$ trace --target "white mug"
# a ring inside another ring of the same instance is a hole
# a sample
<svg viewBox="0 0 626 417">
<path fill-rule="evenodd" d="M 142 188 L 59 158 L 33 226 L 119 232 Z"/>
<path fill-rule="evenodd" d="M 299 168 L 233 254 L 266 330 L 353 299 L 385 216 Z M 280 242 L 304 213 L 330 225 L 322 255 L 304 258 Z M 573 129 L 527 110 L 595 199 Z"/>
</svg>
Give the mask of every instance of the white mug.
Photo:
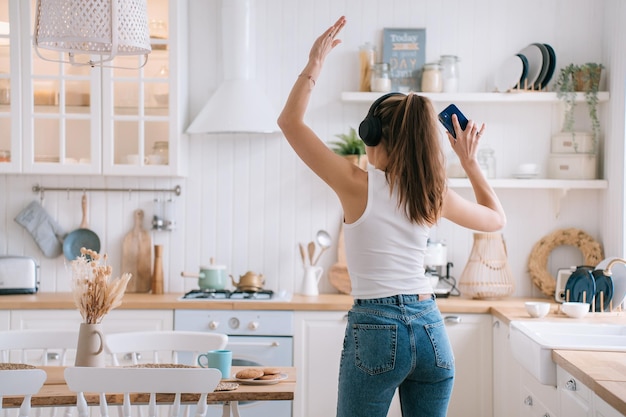
<svg viewBox="0 0 626 417">
<path fill-rule="evenodd" d="M 301 288 L 301 295 L 314 296 L 319 294 L 318 286 L 323 270 L 323 268 L 319 266 L 310 266 L 305 268 L 303 280 Z"/>
</svg>

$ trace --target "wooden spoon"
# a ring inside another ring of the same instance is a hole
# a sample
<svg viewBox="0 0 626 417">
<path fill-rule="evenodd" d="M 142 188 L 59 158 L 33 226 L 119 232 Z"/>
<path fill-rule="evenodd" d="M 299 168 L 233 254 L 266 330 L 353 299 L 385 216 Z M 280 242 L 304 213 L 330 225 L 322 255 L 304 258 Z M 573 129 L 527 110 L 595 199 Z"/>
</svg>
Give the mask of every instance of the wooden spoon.
<svg viewBox="0 0 626 417">
<path fill-rule="evenodd" d="M 299 248 L 302 261 L 304 266 L 306 266 L 306 258 L 305 251 L 304 247 L 302 243 L 299 243 Z"/>
<path fill-rule="evenodd" d="M 312 240 L 310 243 L 309 241 L 308 248 L 309 264 L 312 265 L 313 265 L 313 261 L 316 248 L 316 246 L 314 242 Z"/>
</svg>

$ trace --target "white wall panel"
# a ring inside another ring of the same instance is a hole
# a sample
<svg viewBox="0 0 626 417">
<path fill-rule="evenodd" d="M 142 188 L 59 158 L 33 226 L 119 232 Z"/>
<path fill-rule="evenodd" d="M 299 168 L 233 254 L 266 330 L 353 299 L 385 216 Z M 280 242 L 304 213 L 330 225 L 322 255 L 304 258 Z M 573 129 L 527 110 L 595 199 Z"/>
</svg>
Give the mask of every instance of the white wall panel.
<svg viewBox="0 0 626 417">
<path fill-rule="evenodd" d="M 343 41 L 329 57 L 314 89 L 306 119 L 325 142 L 337 139 L 333 136 L 358 126 L 369 105 L 340 102 L 340 93 L 358 88 L 358 47 L 368 41 L 375 43 L 380 56 L 383 27 L 425 27 L 427 31 L 426 61 L 436 61 L 441 54 L 457 54 L 461 60 L 461 91 L 490 91 L 495 70 L 504 59 L 532 42 L 552 43 L 558 54 L 557 69 L 570 62 L 602 61 L 624 74 L 624 60 L 611 56 L 623 51 L 624 28 L 609 9 L 624 17 L 624 5 L 619 0 L 556 0 L 548 2 L 537 0 L 443 0 L 256 0 L 256 77 L 279 112 L 297 76 L 305 65 L 312 41 L 339 16 L 345 13 L 349 23 L 340 37 Z M 176 200 L 177 229 L 171 232 L 151 232 L 154 243 L 165 245 L 166 292 L 183 292 L 196 287 L 196 279 L 179 277 L 181 271 L 195 272 L 212 257 L 237 278 L 248 270 L 265 274 L 268 289 L 296 291 L 303 274 L 297 243 L 313 240 L 317 229 L 327 229 L 336 240 L 342 213 L 336 196 L 297 157 L 281 135 L 197 135 L 190 138 L 189 178 L 164 179 L 13 175 L 0 175 L 0 254 L 31 255 L 42 264 L 42 292 L 68 291 L 69 274 L 63 258 L 45 259 L 28 233 L 12 220 L 37 195 L 30 192 L 34 183 L 60 187 L 117 187 L 170 188 L 180 183 L 184 191 Z M 516 295 L 541 295 L 531 282 L 527 269 L 528 256 L 534 243 L 549 232 L 562 227 L 578 227 L 599 238 L 605 226 L 601 214 L 605 208 L 603 191 L 570 191 L 562 201 L 559 215 L 554 191 L 545 190 L 498 190 L 510 220 L 503 232 L 517 284 Z M 489 126 L 483 142 L 496 150 L 498 176 L 510 176 L 520 162 L 535 161 L 545 167 L 551 134 L 559 130 L 560 106 L 540 105 L 465 104 L 462 110 Z M 220 7 L 217 0 L 189 0 L 190 66 L 180 71 L 188 75 L 190 120 L 197 114 L 223 78 Z M 149 227 L 153 211 L 153 198 L 170 197 L 157 194 L 97 193 L 89 193 L 89 227 L 99 235 L 115 271 L 119 273 L 122 238 L 132 227 L 134 210 L 141 207 L 146 213 L 145 227 Z M 444 220 L 432 232 L 433 238 L 447 241 L 453 276 L 459 277 L 472 247 L 472 233 Z M 44 207 L 69 232 L 80 224 L 80 193 L 58 193 L 45 194 Z M 549 258 L 550 271 L 582 261 L 574 248 L 561 248 Z M 611 255 L 622 248 L 623 220 L 619 219 L 620 228 L 609 237 Z M 320 259 L 326 270 L 335 262 L 335 246 Z M 320 287 L 322 292 L 334 291 L 324 277 Z M 623 93 L 624 80 L 610 84 Z M 618 158 L 620 167 L 610 165 L 611 172 L 622 171 L 622 158 Z M 611 120 L 623 117 L 623 106 L 620 114 L 611 113 Z M 624 152 L 623 144 L 606 148 Z M 615 130 L 623 135 L 623 119 Z M 471 190 L 460 191 L 471 199 Z"/>
</svg>

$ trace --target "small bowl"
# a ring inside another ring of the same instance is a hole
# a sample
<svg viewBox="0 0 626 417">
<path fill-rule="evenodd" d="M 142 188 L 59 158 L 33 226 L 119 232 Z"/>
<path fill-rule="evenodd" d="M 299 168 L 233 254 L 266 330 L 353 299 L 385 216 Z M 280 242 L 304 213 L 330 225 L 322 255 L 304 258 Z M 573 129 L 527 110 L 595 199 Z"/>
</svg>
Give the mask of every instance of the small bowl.
<svg viewBox="0 0 626 417">
<path fill-rule="evenodd" d="M 526 302 L 525 305 L 526 310 L 531 317 L 536 318 L 542 318 L 546 316 L 550 311 L 550 303 L 546 302 Z"/>
<path fill-rule="evenodd" d="M 585 316 L 589 311 L 590 307 L 590 303 L 574 302 L 564 302 L 561 306 L 561 311 L 570 317 L 575 318 L 581 318 Z"/>
</svg>

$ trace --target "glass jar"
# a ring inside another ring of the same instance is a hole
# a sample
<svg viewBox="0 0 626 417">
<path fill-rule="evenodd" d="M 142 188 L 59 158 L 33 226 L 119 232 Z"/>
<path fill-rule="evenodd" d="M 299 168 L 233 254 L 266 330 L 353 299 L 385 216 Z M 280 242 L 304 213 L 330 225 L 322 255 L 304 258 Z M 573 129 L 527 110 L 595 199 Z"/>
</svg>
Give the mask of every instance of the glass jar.
<svg viewBox="0 0 626 417">
<path fill-rule="evenodd" d="M 457 56 L 453 55 L 442 55 L 439 62 L 441 69 L 443 85 L 443 92 L 454 93 L 458 91 L 459 73 L 458 64 L 459 60 Z"/>
<path fill-rule="evenodd" d="M 482 149 L 479 149 L 477 157 L 480 166 L 484 173 L 487 178 L 496 178 L 496 162 L 493 149 L 487 147 Z"/>
<path fill-rule="evenodd" d="M 169 164 L 169 143 L 166 141 L 156 141 L 153 146 L 153 154 L 159 156 L 160 164 L 167 165 Z"/>
<path fill-rule="evenodd" d="M 4 104 L 6 105 L 10 104 L 10 80 L 7 78 L 0 78 L 0 104 Z"/>
<path fill-rule="evenodd" d="M 359 91 L 366 92 L 373 91 L 375 90 L 371 90 L 371 69 L 375 62 L 375 51 L 376 53 L 375 46 L 368 42 L 365 43 L 365 44 L 359 47 L 360 75 Z"/>
<path fill-rule="evenodd" d="M 11 151 L 9 150 L 4 150 L 0 149 L 0 163 L 7 162 L 11 162 Z"/>
<path fill-rule="evenodd" d="M 389 63 L 377 63 L 371 66 L 371 91 L 376 92 L 381 92 L 386 93 L 391 91 L 391 82 L 389 68 Z"/>
<path fill-rule="evenodd" d="M 432 93 L 442 92 L 443 86 L 442 81 L 441 66 L 437 63 L 426 63 L 423 68 L 421 86 L 421 91 L 424 92 L 434 92 Z"/>
</svg>

